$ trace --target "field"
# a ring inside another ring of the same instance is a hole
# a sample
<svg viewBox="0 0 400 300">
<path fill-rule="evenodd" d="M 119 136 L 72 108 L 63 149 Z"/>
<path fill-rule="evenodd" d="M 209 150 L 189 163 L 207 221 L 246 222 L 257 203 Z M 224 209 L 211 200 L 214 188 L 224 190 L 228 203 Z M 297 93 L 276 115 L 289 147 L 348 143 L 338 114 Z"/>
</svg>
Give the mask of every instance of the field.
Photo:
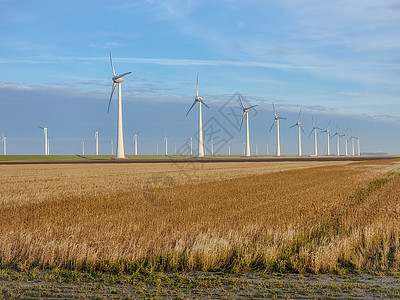
<svg viewBox="0 0 400 300">
<path fill-rule="evenodd" d="M 163 280 L 159 272 L 186 274 L 193 272 L 220 272 L 224 274 L 248 272 L 310 274 L 328 273 L 333 274 L 345 274 L 357 272 L 382 272 L 396 275 L 400 264 L 400 191 L 400 160 L 383 160 L 362 162 L 264 162 L 222 163 L 102 164 L 0 165 L 0 255 L 2 267 L 2 280 L 13 278 L 14 271 L 30 275 L 34 269 L 38 277 L 47 269 L 56 279 L 61 270 L 75 277 L 79 274 L 137 274 L 151 274 Z"/>
</svg>

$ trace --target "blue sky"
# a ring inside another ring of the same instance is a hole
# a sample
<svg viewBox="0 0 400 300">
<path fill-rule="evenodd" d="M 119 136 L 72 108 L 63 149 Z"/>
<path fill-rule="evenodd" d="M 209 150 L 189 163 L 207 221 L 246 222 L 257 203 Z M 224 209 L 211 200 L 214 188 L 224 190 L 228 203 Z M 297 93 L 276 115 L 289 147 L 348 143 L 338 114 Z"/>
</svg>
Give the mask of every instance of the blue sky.
<svg viewBox="0 0 400 300">
<path fill-rule="evenodd" d="M 303 138 L 303 153 L 310 154 L 313 150 L 313 139 L 308 137 L 314 116 L 318 126 L 325 127 L 331 119 L 331 130 L 347 131 L 360 137 L 362 152 L 382 151 L 394 154 L 400 153 L 400 2 L 387 0 L 321 1 L 302 0 L 258 1 L 196 1 L 186 0 L 158 1 L 58 1 L 0 0 L 0 132 L 7 134 L 8 154 L 42 154 L 43 134 L 36 126 L 48 123 L 52 154 L 75 154 L 81 152 L 80 139 L 86 139 L 86 154 L 94 153 L 94 142 L 91 128 L 100 128 L 100 154 L 111 153 L 109 141 L 116 138 L 116 96 L 107 115 L 107 106 L 112 84 L 108 52 L 112 51 L 116 73 L 132 72 L 123 84 L 124 130 L 126 154 L 131 154 L 133 150 L 131 129 L 142 132 L 139 138 L 139 153 L 155 154 L 157 142 L 162 150 L 163 133 L 169 135 L 169 152 L 173 154 L 175 142 L 179 148 L 197 131 L 197 109 L 185 116 L 195 97 L 196 72 L 200 74 L 199 92 L 211 108 L 203 111 L 204 122 L 220 129 L 220 154 L 226 152 L 226 137 L 232 138 L 232 153 L 242 153 L 245 130 L 238 131 L 236 119 L 226 115 L 225 107 L 231 107 L 241 114 L 237 101 L 233 96 L 237 90 L 252 104 L 259 104 L 250 116 L 252 152 L 259 141 L 259 153 L 265 153 L 267 142 L 272 153 L 275 146 L 275 130 L 268 132 L 273 120 L 272 101 L 281 115 L 289 119 L 281 123 L 282 154 L 297 154 L 297 130 L 288 128 L 296 122 L 298 111 L 302 108 Z M 326 137 L 319 133 L 320 151 L 326 152 Z"/>
</svg>

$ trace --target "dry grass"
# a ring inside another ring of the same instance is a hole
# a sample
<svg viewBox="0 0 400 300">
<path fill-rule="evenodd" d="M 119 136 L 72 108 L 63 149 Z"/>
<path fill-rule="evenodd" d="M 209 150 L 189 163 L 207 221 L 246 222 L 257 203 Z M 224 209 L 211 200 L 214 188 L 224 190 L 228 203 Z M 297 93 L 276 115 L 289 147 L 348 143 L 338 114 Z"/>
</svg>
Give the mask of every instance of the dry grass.
<svg viewBox="0 0 400 300">
<path fill-rule="evenodd" d="M 177 167 L 173 164 L 107 165 L 0 166 L 2 189 L 0 193 L 0 254 L 3 264 L 29 265 L 34 263 L 55 265 L 78 269 L 135 269 L 142 267 L 164 270 L 223 269 L 234 270 L 261 269 L 269 271 L 288 271 L 305 272 L 336 271 L 346 269 L 398 269 L 400 261 L 399 235 L 400 231 L 400 178 L 396 175 L 400 165 L 395 161 L 362 163 L 227 163 Z"/>
</svg>

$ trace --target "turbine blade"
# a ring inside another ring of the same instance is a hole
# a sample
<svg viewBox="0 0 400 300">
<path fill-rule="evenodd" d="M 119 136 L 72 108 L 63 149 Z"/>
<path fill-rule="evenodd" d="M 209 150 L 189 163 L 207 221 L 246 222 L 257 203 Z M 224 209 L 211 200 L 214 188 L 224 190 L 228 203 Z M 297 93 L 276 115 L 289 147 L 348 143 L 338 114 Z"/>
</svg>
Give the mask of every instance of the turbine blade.
<svg viewBox="0 0 400 300">
<path fill-rule="evenodd" d="M 300 109 L 298 117 L 298 123 L 300 119 L 301 109 Z"/>
<path fill-rule="evenodd" d="M 110 60 L 112 68 L 113 74 L 113 76 L 116 76 L 115 70 L 114 69 L 111 55 L 111 50 L 110 52 Z"/>
<path fill-rule="evenodd" d="M 288 118 L 283 117 L 279 117 L 277 118 L 286 120 Z"/>
<path fill-rule="evenodd" d="M 38 126 L 37 125 L 38 128 L 43 129 L 44 129 L 44 127 Z"/>
<path fill-rule="evenodd" d="M 259 105 L 254 105 L 249 107 L 246 109 L 251 109 Z"/>
<path fill-rule="evenodd" d="M 273 107 L 273 111 L 275 116 L 276 116 L 276 111 L 275 110 L 274 103 L 272 103 Z"/>
<path fill-rule="evenodd" d="M 107 114 L 108 113 L 109 113 L 110 106 L 113 94 L 114 91 L 117 84 L 114 82 L 113 81 L 113 85 L 109 101 L 108 106 Z"/>
<path fill-rule="evenodd" d="M 241 100 L 240 94 L 238 92 L 238 98 L 243 109 L 244 111 L 245 107 L 243 105 L 242 101 Z"/>
<path fill-rule="evenodd" d="M 305 133 L 305 132 L 301 126 L 300 127 L 302 132 Z"/>
<path fill-rule="evenodd" d="M 203 101 L 200 102 L 208 108 L 210 107 Z"/>
<path fill-rule="evenodd" d="M 196 103 L 196 100 L 195 100 L 188 111 L 186 115 L 187 116 L 193 107 Z"/>
<path fill-rule="evenodd" d="M 242 118 L 241 122 L 240 129 L 241 130 L 244 118 L 246 114 L 246 112 L 244 112 Z"/>
<path fill-rule="evenodd" d="M 290 129 L 294 127 L 299 125 L 297 123 L 291 126 L 290 126 L 289 130 Z"/>
<path fill-rule="evenodd" d="M 309 137 L 310 137 L 314 129 L 313 128 L 308 136 Z"/>
<path fill-rule="evenodd" d="M 274 120 L 269 131 L 270 133 L 272 129 L 276 121 L 277 120 Z"/>
<path fill-rule="evenodd" d="M 125 73 L 124 73 L 120 75 L 117 76 L 116 79 L 123 77 L 126 75 L 133 73 L 131 72 L 127 72 Z"/>
</svg>

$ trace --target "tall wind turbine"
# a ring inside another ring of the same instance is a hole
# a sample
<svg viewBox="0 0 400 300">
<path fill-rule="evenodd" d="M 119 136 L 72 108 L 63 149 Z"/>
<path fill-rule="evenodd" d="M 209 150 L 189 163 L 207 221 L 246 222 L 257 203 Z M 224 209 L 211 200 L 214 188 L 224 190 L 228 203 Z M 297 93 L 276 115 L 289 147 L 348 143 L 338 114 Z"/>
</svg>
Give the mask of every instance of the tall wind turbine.
<svg viewBox="0 0 400 300">
<path fill-rule="evenodd" d="M 338 130 L 338 125 L 337 125 L 335 134 L 332 136 L 330 137 L 332 138 L 336 136 L 337 138 L 337 156 L 340 156 L 340 134 Z"/>
<path fill-rule="evenodd" d="M 43 129 L 44 133 L 44 155 L 48 155 L 48 144 L 47 146 L 48 142 L 47 131 L 48 131 L 47 124 L 43 127 L 39 126 L 36 126 L 41 129 Z"/>
<path fill-rule="evenodd" d="M 313 115 L 312 117 L 313 127 L 309 135 L 310 136 L 314 130 L 314 155 L 317 156 L 318 156 L 318 152 L 317 135 L 317 129 L 322 130 L 321 128 L 317 127 L 314 121 Z"/>
<path fill-rule="evenodd" d="M 191 137 L 189 138 L 190 142 L 190 155 L 194 154 L 193 153 L 193 148 L 192 145 L 193 147 L 192 140 L 194 138 Z"/>
<path fill-rule="evenodd" d="M 301 110 L 299 112 L 297 123 L 296 123 L 289 128 L 292 128 L 298 125 L 298 156 L 302 156 L 301 133 L 302 130 L 304 134 L 304 131 L 302 127 L 301 126 L 300 118 Z"/>
<path fill-rule="evenodd" d="M 228 154 L 230 157 L 231 153 L 231 141 L 229 138 L 228 143 Z"/>
<path fill-rule="evenodd" d="M 113 94 L 114 91 L 117 84 L 118 84 L 118 110 L 117 133 L 117 150 L 116 157 L 119 158 L 125 158 L 124 151 L 123 134 L 122 111 L 122 101 L 121 88 L 121 84 L 124 80 L 124 76 L 129 74 L 132 72 L 128 72 L 118 75 L 116 75 L 113 65 L 112 59 L 111 56 L 111 51 L 110 53 L 110 60 L 113 73 L 113 78 L 112 76 L 113 84 L 111 94 L 108 106 L 108 113 L 109 111 L 111 102 Z"/>
<path fill-rule="evenodd" d="M 359 136 L 355 137 L 357 138 L 357 153 L 359 157 L 360 155 L 360 149 Z"/>
<path fill-rule="evenodd" d="M 270 133 L 272 129 L 275 123 L 276 123 L 277 131 L 277 145 L 276 156 L 280 156 L 280 144 L 279 127 L 279 120 L 282 119 L 287 119 L 283 117 L 279 117 L 276 113 L 275 108 L 273 103 L 274 119 L 273 123 L 269 131 Z"/>
<path fill-rule="evenodd" d="M 190 111 L 196 103 L 197 101 L 199 104 L 199 127 L 198 146 L 198 157 L 203 157 L 204 155 L 203 133 L 202 128 L 202 104 L 204 104 L 208 109 L 208 107 L 204 102 L 203 97 L 199 96 L 198 93 L 198 72 L 197 75 L 196 92 L 196 96 L 194 101 L 187 113 L 186 115 L 188 115 Z"/>
<path fill-rule="evenodd" d="M 3 155 L 7 155 L 6 139 L 7 138 L 3 133 L 2 137 L 3 149 Z"/>
<path fill-rule="evenodd" d="M 95 133 L 94 134 L 96 149 L 96 155 L 99 155 L 99 131 L 101 128 L 101 127 L 96 130 L 95 130 L 91 127 L 90 126 L 91 130 Z"/>
<path fill-rule="evenodd" d="M 249 116 L 248 114 L 251 109 L 257 106 L 258 105 L 255 105 L 245 108 L 242 102 L 240 94 L 238 94 L 238 96 L 240 103 L 242 107 L 243 113 L 240 129 L 241 130 L 244 118 L 246 117 L 246 147 L 245 156 L 250 156 L 250 147 L 249 128 Z"/>
<path fill-rule="evenodd" d="M 326 129 L 326 130 L 320 132 L 322 133 L 326 132 L 327 134 L 327 154 L 329 157 L 330 153 L 330 141 L 329 126 L 331 121 L 329 121 L 328 125 Z"/>
<path fill-rule="evenodd" d="M 48 138 L 47 147 L 47 155 L 50 155 L 50 138 Z"/>
</svg>

